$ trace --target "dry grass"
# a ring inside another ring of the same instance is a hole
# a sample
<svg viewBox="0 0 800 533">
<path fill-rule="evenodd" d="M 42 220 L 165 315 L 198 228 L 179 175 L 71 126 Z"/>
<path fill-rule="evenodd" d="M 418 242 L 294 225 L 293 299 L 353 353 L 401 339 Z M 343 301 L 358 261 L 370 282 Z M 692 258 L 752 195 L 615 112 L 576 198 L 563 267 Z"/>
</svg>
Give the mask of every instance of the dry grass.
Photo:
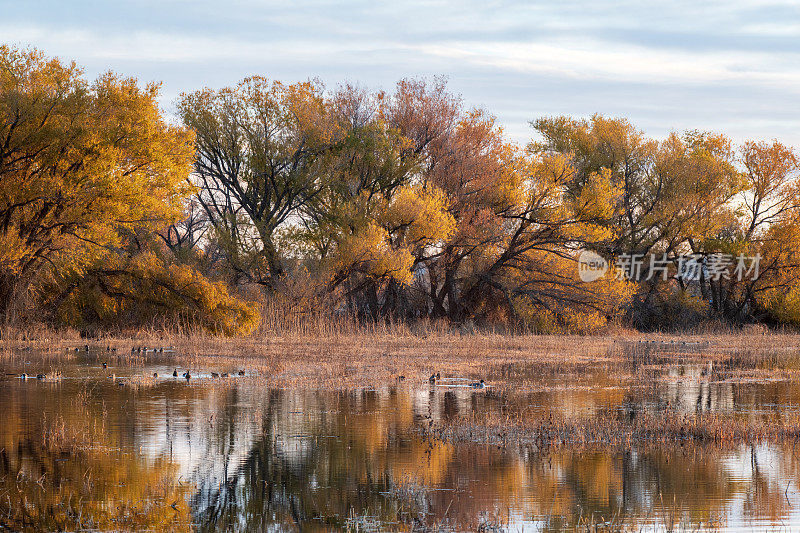
<svg viewBox="0 0 800 533">
<path fill-rule="evenodd" d="M 498 335 L 471 335 L 443 334 L 420 336 L 404 336 L 378 333 L 323 337 L 280 337 L 245 339 L 223 339 L 198 336 L 168 340 L 187 366 L 225 371 L 246 369 L 248 375 L 256 373 L 272 386 L 287 387 L 348 389 L 383 385 L 404 378 L 410 382 L 424 382 L 434 371 L 450 376 L 481 377 L 502 369 L 520 369 L 531 365 L 550 366 L 558 360 L 561 368 L 579 369 L 605 361 L 609 339 L 586 337 L 513 337 Z M 125 354 L 125 345 L 119 350 Z M 516 386 L 524 384 L 518 380 Z"/>
<path fill-rule="evenodd" d="M 35 352 L 54 359 L 71 358 L 83 352 L 88 342 L 92 356 L 120 365 L 140 365 L 172 359 L 184 367 L 231 373 L 246 368 L 248 375 L 257 375 L 272 386 L 287 387 L 351 389 L 376 386 L 397 381 L 401 376 L 410 382 L 424 381 L 433 373 L 487 380 L 493 387 L 517 389 L 538 388 L 544 382 L 555 377 L 579 379 L 584 374 L 601 371 L 619 378 L 634 377 L 665 366 L 681 363 L 712 364 L 715 378 L 769 376 L 793 379 L 800 370 L 800 335 L 749 333 L 714 335 L 641 335 L 628 332 L 603 336 L 464 334 L 449 331 L 415 334 L 390 327 L 345 334 L 337 330 L 328 336 L 306 335 L 262 336 L 228 339 L 196 333 L 189 335 L 167 335 L 157 331 L 140 333 L 126 337 L 105 337 L 87 341 L 69 332 L 63 336 L 45 329 L 23 335 L 4 335 L 0 345 L 0 357 L 9 360 L 26 357 Z"/>
<path fill-rule="evenodd" d="M 427 436 L 447 442 L 475 442 L 503 447 L 529 447 L 538 452 L 562 447 L 579 448 L 629 448 L 634 445 L 714 445 L 723 446 L 762 442 L 797 441 L 800 437 L 800 416 L 764 419 L 709 413 L 696 413 L 686 414 L 671 412 L 648 413 L 642 412 L 633 417 L 604 414 L 583 418 L 567 418 L 552 414 L 536 417 L 507 416 L 502 419 L 493 418 L 450 420 L 446 424 L 421 429 Z"/>
</svg>

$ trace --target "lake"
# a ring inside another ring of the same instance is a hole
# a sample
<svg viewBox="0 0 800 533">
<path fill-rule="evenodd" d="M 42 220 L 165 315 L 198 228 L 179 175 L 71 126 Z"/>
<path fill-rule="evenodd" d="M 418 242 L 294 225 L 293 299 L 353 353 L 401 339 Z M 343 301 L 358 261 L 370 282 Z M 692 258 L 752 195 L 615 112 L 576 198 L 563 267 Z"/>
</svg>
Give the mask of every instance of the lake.
<svg viewBox="0 0 800 533">
<path fill-rule="evenodd" d="M 800 409 L 800 390 L 787 381 L 709 382 L 701 380 L 702 367 L 675 366 L 648 387 L 595 372 L 574 385 L 554 375 L 551 385 L 519 393 L 470 387 L 467 378 L 446 375 L 436 384 L 409 379 L 352 391 L 270 388 L 252 370 L 239 377 L 234 367 L 227 378 L 210 376 L 226 369 L 193 368 L 190 380 L 180 377 L 185 368 L 169 355 L 134 366 L 113 362 L 103 369 L 103 353 L 82 353 L 65 360 L 39 360 L 33 352 L 6 362 L 0 387 L 0 405 L 4 419 L 0 427 L 0 529 L 150 529 L 254 531 L 393 530 L 547 531 L 574 528 L 657 530 L 800 528 L 800 457 L 794 441 L 705 446 L 688 443 L 635 443 L 630 446 L 563 446 L 545 449 L 524 445 L 503 445 L 482 439 L 447 441 L 430 429 L 461 421 L 501 418 L 510 412 L 590 418 L 606 412 L 712 411 L 739 417 L 779 417 Z M 21 374 L 51 373 L 46 379 L 20 378 Z"/>
</svg>

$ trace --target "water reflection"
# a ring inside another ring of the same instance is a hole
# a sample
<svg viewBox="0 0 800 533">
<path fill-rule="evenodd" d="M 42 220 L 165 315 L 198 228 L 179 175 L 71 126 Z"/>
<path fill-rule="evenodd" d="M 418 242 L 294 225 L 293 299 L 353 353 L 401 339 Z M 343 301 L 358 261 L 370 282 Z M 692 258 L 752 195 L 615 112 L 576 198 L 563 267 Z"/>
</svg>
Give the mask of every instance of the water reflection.
<svg viewBox="0 0 800 533">
<path fill-rule="evenodd" d="M 405 529 L 437 526 L 462 530 L 491 524 L 510 528 L 559 529 L 582 523 L 623 523 L 664 527 L 679 523 L 689 527 L 746 527 L 800 523 L 798 454 L 793 445 L 743 445 L 730 449 L 671 446 L 602 451 L 564 449 L 544 454 L 477 443 L 449 444 L 428 437 L 424 428 L 462 417 L 503 417 L 510 409 L 540 414 L 554 409 L 568 416 L 583 416 L 633 403 L 640 409 L 715 410 L 751 415 L 795 408 L 800 393 L 787 383 L 743 384 L 705 381 L 683 371 L 640 394 L 601 378 L 592 386 L 513 394 L 420 384 L 351 392 L 269 390 L 255 379 L 204 380 L 156 379 L 139 386 L 118 386 L 87 362 L 63 367 L 63 378 L 54 384 L 6 377 L 0 384 L 0 405 L 5 415 L 0 431 L 0 527 L 15 529 L 36 525 L 49 529 L 95 528 L 100 529 L 187 529 L 244 531 L 269 529 Z M 171 366 L 127 369 L 128 374 L 171 376 Z"/>
</svg>

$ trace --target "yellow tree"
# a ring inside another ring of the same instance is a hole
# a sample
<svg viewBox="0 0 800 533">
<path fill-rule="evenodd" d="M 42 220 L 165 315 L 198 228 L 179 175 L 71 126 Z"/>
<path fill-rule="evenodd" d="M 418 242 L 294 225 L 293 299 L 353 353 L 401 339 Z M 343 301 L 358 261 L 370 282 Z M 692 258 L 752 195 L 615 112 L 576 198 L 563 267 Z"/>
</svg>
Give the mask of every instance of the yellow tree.
<svg viewBox="0 0 800 533">
<path fill-rule="evenodd" d="M 346 84 L 331 96 L 331 105 L 341 136 L 327 171 L 327 186 L 303 211 L 302 228 L 296 235 L 319 260 L 319 267 L 327 274 L 329 290 L 343 290 L 351 310 L 375 318 L 381 313 L 401 314 L 411 312 L 406 299 L 409 285 L 421 259 L 451 233 L 453 224 L 446 201 L 438 188 L 425 180 L 424 169 L 429 167 L 429 147 L 438 141 L 450 126 L 449 117 L 455 113 L 455 99 L 443 89 L 443 81 L 401 80 L 392 94 L 372 93 Z"/>
<path fill-rule="evenodd" d="M 537 153 L 558 153 L 566 156 L 578 174 L 572 187 L 581 189 L 584 180 L 594 172 L 608 172 L 613 184 L 621 190 L 611 221 L 617 237 L 607 251 L 612 257 L 621 254 L 676 253 L 691 240 L 701 238 L 712 230 L 730 201 L 741 189 L 733 149 L 729 140 L 723 136 L 692 132 L 682 135 L 672 134 L 661 143 L 648 138 L 625 119 L 614 119 L 596 115 L 589 120 L 576 120 L 566 117 L 542 118 L 532 124 L 543 140 L 531 144 L 528 148 Z"/>
<path fill-rule="evenodd" d="M 609 294 L 577 280 L 576 252 L 581 243 L 607 241 L 611 233 L 607 228 L 617 196 L 606 171 L 583 176 L 563 156 L 529 155 L 505 140 L 493 117 L 478 109 L 465 111 L 441 81 L 403 80 L 392 94 L 371 94 L 348 86 L 333 97 L 333 108 L 344 136 L 335 153 L 329 185 L 308 205 L 303 218 L 305 231 L 297 233 L 319 253 L 322 268 L 330 273 L 333 287 L 344 285 L 350 309 L 371 314 L 428 315 L 461 321 L 473 316 L 488 316 L 500 308 L 507 318 L 516 317 L 516 303 L 525 299 L 524 308 L 549 306 L 568 316 L 567 307 L 581 307 L 605 317 L 616 312 L 606 305 Z M 544 265 L 551 265 L 545 279 L 525 275 Z M 565 277 L 566 263 L 572 265 L 572 275 Z M 628 294 L 624 292 L 616 301 L 624 301 Z"/>
<path fill-rule="evenodd" d="M 433 316 L 446 316 L 459 322 L 472 317 L 492 321 L 530 321 L 538 313 L 559 321 L 583 311 L 600 317 L 594 322 L 603 322 L 618 312 L 619 304 L 627 301 L 629 293 L 622 284 L 606 283 L 621 290 L 616 297 L 610 289 L 598 290 L 601 284 L 585 284 L 578 279 L 577 252 L 581 247 L 606 245 L 615 234 L 609 228 L 618 193 L 607 172 L 581 173 L 567 157 L 557 153 L 525 151 L 506 141 L 494 118 L 483 111 L 474 109 L 467 111 L 459 110 L 446 134 L 430 148 L 432 165 L 425 171 L 427 181 L 439 187 L 446 196 L 448 210 L 455 220 L 455 230 L 436 254 L 431 254 L 422 260 Z"/>
<path fill-rule="evenodd" d="M 793 149 L 779 142 L 755 142 L 749 141 L 740 148 L 739 158 L 743 187 L 732 206 L 730 215 L 721 229 L 710 236 L 702 245 L 706 253 L 720 252 L 736 257 L 759 257 L 757 271 L 748 272 L 748 276 L 733 275 L 708 281 L 707 295 L 715 311 L 726 318 L 740 322 L 752 317 L 764 318 L 765 312 L 781 322 L 800 323 L 800 286 L 796 283 L 800 272 L 800 161 Z"/>
<path fill-rule="evenodd" d="M 190 131 L 168 124 L 163 118 L 157 104 L 158 86 L 153 84 L 141 89 L 134 80 L 108 73 L 89 84 L 75 64 L 64 64 L 33 50 L 21 50 L 0 45 L 0 313 L 8 309 L 15 291 L 28 287 L 38 274 L 48 271 L 82 270 L 110 248 L 120 244 L 120 230 L 160 225 L 180 213 L 181 202 L 190 191 L 186 179 L 191 167 L 192 137 Z"/>
<path fill-rule="evenodd" d="M 736 165 L 735 153 L 729 140 L 723 136 L 689 131 L 683 135 L 672 134 L 660 142 L 648 138 L 624 119 L 611 119 L 597 115 L 588 120 L 578 120 L 562 117 L 540 119 L 533 124 L 543 139 L 529 146 L 536 153 L 554 153 L 564 155 L 578 174 L 573 182 L 571 194 L 578 194 L 588 176 L 598 172 L 607 172 L 612 184 L 620 190 L 609 226 L 617 236 L 596 250 L 613 260 L 623 255 L 661 258 L 665 255 L 674 262 L 681 253 L 702 253 L 704 240 L 724 227 L 730 216 L 730 202 L 743 187 Z M 675 294 L 687 287 L 667 288 L 658 275 L 649 276 L 649 262 L 645 260 L 636 297 L 629 316 L 637 326 L 652 327 L 665 315 L 664 307 Z"/>
</svg>

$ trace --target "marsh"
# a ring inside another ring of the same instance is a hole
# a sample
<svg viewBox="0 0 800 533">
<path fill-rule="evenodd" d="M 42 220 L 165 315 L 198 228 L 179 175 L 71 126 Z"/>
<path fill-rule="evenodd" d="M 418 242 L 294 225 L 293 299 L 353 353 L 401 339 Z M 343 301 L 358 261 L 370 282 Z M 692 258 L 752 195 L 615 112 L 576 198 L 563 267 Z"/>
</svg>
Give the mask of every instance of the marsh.
<svg viewBox="0 0 800 533">
<path fill-rule="evenodd" d="M 168 349 L 131 357 L 126 340 L 93 341 L 89 351 L 20 343 L 4 356 L 0 398 L 5 423 L 0 427 L 0 523 L 5 529 L 196 530 L 476 530 L 554 530 L 586 526 L 613 530 L 763 527 L 800 523 L 800 475 L 796 446 L 800 417 L 800 392 L 794 374 L 792 349 L 776 357 L 773 346 L 792 337 L 708 339 L 694 347 L 665 337 L 647 340 L 541 337 L 471 337 L 443 339 L 330 339 L 315 365 L 312 345 L 301 340 L 261 343 L 175 341 Z M 369 369 L 373 358 L 386 360 L 383 371 L 348 371 L 349 365 Z M 770 349 L 772 371 L 758 369 Z M 552 355 L 559 350 L 572 351 L 559 365 Z M 49 379 L 20 379 L 22 374 L 44 373 Z M 336 381 L 331 375 L 339 367 L 347 378 Z M 428 380 L 429 370 L 441 373 L 433 385 Z M 485 379 L 485 389 L 470 386 L 477 379 Z M 172 375 L 191 371 L 191 381 Z M 476 354 L 470 359 L 459 356 L 470 349 Z"/>
</svg>

